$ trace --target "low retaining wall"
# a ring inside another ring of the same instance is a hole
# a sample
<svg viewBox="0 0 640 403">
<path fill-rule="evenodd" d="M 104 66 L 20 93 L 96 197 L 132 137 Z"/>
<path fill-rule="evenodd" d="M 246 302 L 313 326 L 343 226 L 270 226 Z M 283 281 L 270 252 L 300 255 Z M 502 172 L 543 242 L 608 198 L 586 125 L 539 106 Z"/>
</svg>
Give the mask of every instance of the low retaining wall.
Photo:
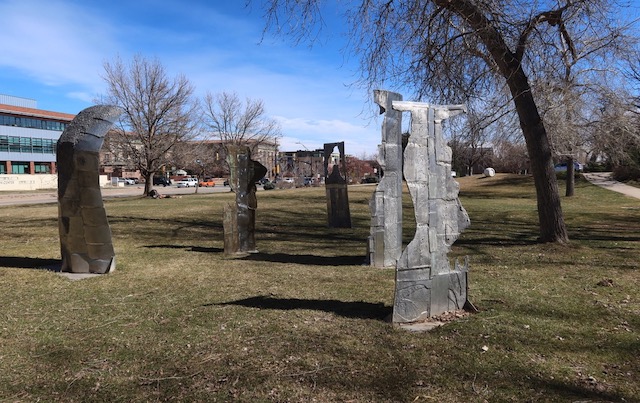
<svg viewBox="0 0 640 403">
<path fill-rule="evenodd" d="M 18 174 L 14 175 L 0 175 L 0 191 L 22 191 L 48 189 L 57 189 L 58 177 L 57 175 L 47 174 L 38 174 L 34 175 L 24 174 Z M 103 187 L 109 184 L 109 182 L 106 175 L 100 175 L 100 186 Z"/>
</svg>

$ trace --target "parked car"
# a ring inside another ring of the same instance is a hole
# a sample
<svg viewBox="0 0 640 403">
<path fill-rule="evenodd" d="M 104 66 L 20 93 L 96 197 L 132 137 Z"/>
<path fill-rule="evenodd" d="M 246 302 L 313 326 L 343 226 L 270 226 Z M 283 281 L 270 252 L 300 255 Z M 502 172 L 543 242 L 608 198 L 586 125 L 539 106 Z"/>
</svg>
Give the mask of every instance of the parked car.
<svg viewBox="0 0 640 403">
<path fill-rule="evenodd" d="M 200 187 L 214 187 L 215 185 L 215 181 L 212 179 L 214 178 L 205 178 L 197 184 Z"/>
<path fill-rule="evenodd" d="M 133 185 L 135 184 L 135 180 L 130 178 L 114 177 L 112 179 L 112 183 L 113 185 L 117 185 L 120 183 L 122 183 L 126 185 Z"/>
<path fill-rule="evenodd" d="M 163 185 L 164 187 L 169 186 L 171 185 L 171 181 L 168 179 L 164 177 L 154 177 L 153 180 L 153 185 L 160 186 L 158 185 Z"/>
<path fill-rule="evenodd" d="M 176 186 L 180 188 L 185 187 L 194 187 L 198 186 L 198 182 L 196 178 L 184 178 L 178 182 L 177 181 Z"/>
<path fill-rule="evenodd" d="M 284 182 L 289 183 L 295 183 L 295 179 L 291 177 L 286 177 L 282 179 Z"/>
</svg>

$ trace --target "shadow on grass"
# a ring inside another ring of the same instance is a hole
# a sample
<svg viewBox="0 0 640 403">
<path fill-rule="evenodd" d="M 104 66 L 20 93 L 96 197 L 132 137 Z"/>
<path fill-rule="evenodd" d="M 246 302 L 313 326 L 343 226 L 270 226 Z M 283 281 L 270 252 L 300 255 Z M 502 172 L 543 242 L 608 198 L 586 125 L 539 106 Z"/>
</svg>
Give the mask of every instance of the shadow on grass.
<svg viewBox="0 0 640 403">
<path fill-rule="evenodd" d="M 287 298 L 274 298 L 266 296 L 258 296 L 229 302 L 204 304 L 205 307 L 234 305 L 260 309 L 283 310 L 313 310 L 327 312 L 348 318 L 365 319 L 372 319 L 383 320 L 392 313 L 392 307 L 387 306 L 382 303 L 371 303 L 359 301 L 355 302 L 347 302 L 335 300 L 326 300 Z"/>
<path fill-rule="evenodd" d="M 363 265 L 365 262 L 365 257 L 363 256 L 343 255 L 339 256 L 321 256 L 304 254 L 299 255 L 280 253 L 265 253 L 259 252 L 242 258 L 242 260 L 259 261 L 282 263 L 289 263 L 305 265 L 332 266 L 344 266 Z"/>
<path fill-rule="evenodd" d="M 206 253 L 222 253 L 225 251 L 221 248 L 209 247 L 194 246 L 184 245 L 175 245 L 161 244 L 159 245 L 145 245 L 144 248 L 155 249 L 178 249 Z"/>
<path fill-rule="evenodd" d="M 0 267 L 11 268 L 38 269 L 42 270 L 46 270 L 58 272 L 60 271 L 61 261 L 58 259 L 44 259 L 40 258 L 18 257 L 12 257 L 0 256 Z"/>
</svg>

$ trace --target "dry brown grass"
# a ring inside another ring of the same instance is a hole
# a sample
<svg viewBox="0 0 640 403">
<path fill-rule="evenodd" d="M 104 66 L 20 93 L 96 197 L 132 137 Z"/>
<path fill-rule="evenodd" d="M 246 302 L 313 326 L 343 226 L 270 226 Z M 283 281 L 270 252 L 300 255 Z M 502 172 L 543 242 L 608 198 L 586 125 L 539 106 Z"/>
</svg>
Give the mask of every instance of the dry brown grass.
<svg viewBox="0 0 640 403">
<path fill-rule="evenodd" d="M 222 253 L 222 204 L 230 199 L 230 194 L 192 195 L 177 199 L 130 199 L 107 201 L 119 268 L 111 275 L 73 282 L 50 271 L 37 269 L 59 260 L 55 205 L 0 208 L 0 218 L 5 234 L 0 260 L 0 401 L 353 401 L 364 402 L 397 401 L 637 401 L 640 394 L 640 275 L 640 202 L 579 182 L 576 198 L 562 200 L 572 239 L 570 246 L 538 244 L 532 182 L 529 177 L 499 176 L 491 179 L 461 178 L 462 200 L 473 223 L 458 241 L 453 255 L 471 255 L 470 296 L 481 312 L 427 333 L 411 333 L 392 327 L 383 320 L 392 311 L 393 271 L 363 267 L 368 229 L 368 202 L 373 186 L 358 186 L 349 188 L 354 229 L 334 230 L 326 228 L 324 189 L 277 190 L 259 193 L 258 244 L 261 253 L 246 259 L 226 259 Z M 406 217 L 411 215 L 410 203 L 406 203 Z M 411 237 L 410 219 L 405 237 Z"/>
</svg>

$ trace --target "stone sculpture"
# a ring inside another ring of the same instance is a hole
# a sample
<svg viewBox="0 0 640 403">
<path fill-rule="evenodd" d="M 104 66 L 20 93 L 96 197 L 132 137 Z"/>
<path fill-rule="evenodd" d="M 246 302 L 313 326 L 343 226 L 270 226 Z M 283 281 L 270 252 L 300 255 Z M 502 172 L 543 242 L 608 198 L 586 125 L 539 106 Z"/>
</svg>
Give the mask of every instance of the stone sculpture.
<svg viewBox="0 0 640 403">
<path fill-rule="evenodd" d="M 257 208 L 256 187 L 255 183 L 267 173 L 267 168 L 258 162 L 251 159 L 250 147 L 238 145 L 228 145 L 227 150 L 227 160 L 230 170 L 230 187 L 235 193 L 235 202 L 224 207 L 223 227 L 224 231 L 224 253 L 228 255 L 252 253 L 257 253 L 255 238 L 255 213 Z"/>
<path fill-rule="evenodd" d="M 339 142 L 335 143 L 324 143 L 324 153 L 325 157 L 324 166 L 325 183 L 327 203 L 328 225 L 331 228 L 351 228 L 351 223 L 346 176 L 346 159 L 344 149 L 344 142 Z M 333 151 L 337 147 L 339 151 L 339 161 L 331 166 L 331 172 L 329 172 L 329 165 Z"/>
<path fill-rule="evenodd" d="M 62 271 L 77 273 L 94 273 L 103 274 L 115 270 L 115 254 L 110 230 L 99 184 L 99 151 L 102 146 L 105 134 L 123 111 L 118 107 L 100 105 L 88 108 L 80 112 L 63 132 L 57 144 L 59 227 L 62 261 Z"/>
<path fill-rule="evenodd" d="M 467 261 L 462 265 L 456 263 L 452 271 L 447 254 L 460 232 L 471 224 L 469 218 L 458 198 L 459 185 L 451 176 L 452 154 L 442 135 L 442 120 L 467 111 L 465 105 L 432 105 L 424 103 L 393 101 L 392 106 L 395 111 L 411 111 L 411 128 L 409 140 L 404 153 L 404 173 L 413 203 L 416 220 L 416 235 L 402 253 L 398 261 L 396 271 L 396 285 L 393 315 L 393 323 L 415 322 L 450 311 L 463 308 L 467 300 Z"/>
<path fill-rule="evenodd" d="M 370 235 L 368 241 L 368 256 L 369 264 L 376 267 L 395 267 L 402 250 L 402 137 L 401 130 L 402 112 L 392 109 L 392 101 L 402 101 L 402 95 L 397 93 L 377 89 L 374 93 L 374 100 L 380 107 L 380 112 L 385 114 L 382 126 L 382 143 L 379 147 L 378 160 L 384 174 L 377 187 L 370 202 L 371 222 Z"/>
</svg>

